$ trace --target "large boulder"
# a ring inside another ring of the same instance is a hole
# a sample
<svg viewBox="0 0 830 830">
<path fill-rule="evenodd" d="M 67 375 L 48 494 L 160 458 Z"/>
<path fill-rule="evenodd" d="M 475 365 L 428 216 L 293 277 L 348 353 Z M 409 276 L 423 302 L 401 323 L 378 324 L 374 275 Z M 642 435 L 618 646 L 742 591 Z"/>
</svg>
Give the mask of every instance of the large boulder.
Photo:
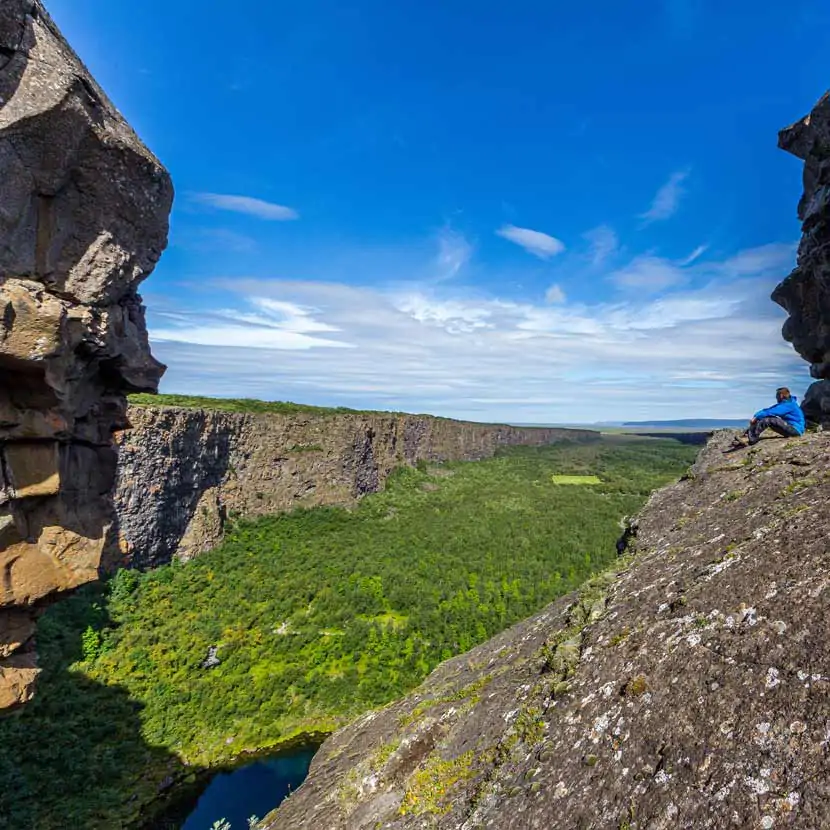
<svg viewBox="0 0 830 830">
<path fill-rule="evenodd" d="M 154 391 L 165 368 L 151 357 L 138 285 L 152 270 L 166 244 L 173 190 L 169 175 L 129 127 L 66 42 L 38 0 L 4 0 L 0 5 L 0 380 L 0 676 L 0 709 L 28 700 L 37 673 L 32 643 L 32 619 L 44 602 L 98 576 L 110 545 L 115 457 L 110 443 L 113 431 L 126 425 L 125 391 Z"/>
<path fill-rule="evenodd" d="M 783 336 L 810 365 L 811 375 L 820 381 L 830 378 L 830 92 L 818 102 L 809 115 L 779 133 L 779 146 L 804 161 L 803 185 L 804 191 L 798 206 L 798 215 L 802 223 L 802 237 L 799 246 L 797 268 L 773 291 L 772 298 L 790 314 L 783 328 Z M 811 387 L 805 399 L 804 408 L 808 419 L 817 423 L 830 425 L 830 384 L 820 382 Z"/>
</svg>

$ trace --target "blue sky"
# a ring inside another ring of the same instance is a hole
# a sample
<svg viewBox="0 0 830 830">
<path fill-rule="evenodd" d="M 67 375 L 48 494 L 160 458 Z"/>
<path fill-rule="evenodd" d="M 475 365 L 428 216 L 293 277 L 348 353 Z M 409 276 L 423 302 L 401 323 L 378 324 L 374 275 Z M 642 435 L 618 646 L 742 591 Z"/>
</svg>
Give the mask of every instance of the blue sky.
<svg viewBox="0 0 830 830">
<path fill-rule="evenodd" d="M 154 353 L 169 366 L 161 391 L 266 398 L 524 422 L 549 422 L 682 417 L 739 417 L 769 403 L 771 389 L 788 382 L 799 395 L 809 382 L 807 367 L 779 337 L 785 314 L 768 300 L 769 291 L 794 266 L 801 163 L 776 149 L 776 131 L 805 114 L 823 92 L 830 62 L 816 35 L 830 26 L 827 0 L 661 0 L 570 2 L 307 0 L 301 3 L 255 1 L 236 8 L 217 0 L 113 3 L 108 0 L 50 0 L 51 13 L 108 93 L 173 175 L 177 190 L 168 252 L 143 287 Z"/>
</svg>

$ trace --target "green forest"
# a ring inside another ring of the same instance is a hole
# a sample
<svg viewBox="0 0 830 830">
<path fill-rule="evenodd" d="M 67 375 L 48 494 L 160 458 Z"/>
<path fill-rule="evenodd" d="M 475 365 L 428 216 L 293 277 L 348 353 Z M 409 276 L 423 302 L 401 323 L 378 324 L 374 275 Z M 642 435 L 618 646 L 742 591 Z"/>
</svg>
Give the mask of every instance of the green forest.
<svg viewBox="0 0 830 830">
<path fill-rule="evenodd" d="M 575 587 L 614 559 L 620 517 L 636 512 L 651 490 L 681 475 L 696 451 L 675 441 L 614 437 L 587 443 L 565 443 L 543 448 L 513 448 L 487 461 L 401 469 L 392 476 L 385 491 L 365 498 L 354 508 L 317 508 L 237 523 L 220 546 L 186 565 L 174 564 L 146 573 L 120 571 L 108 584 L 89 587 L 51 608 L 40 621 L 38 643 L 45 671 L 36 700 L 18 716 L 0 720 L 0 828 L 125 827 L 158 792 L 160 782 L 232 760 L 242 752 L 275 746 L 301 733 L 328 731 L 358 714 L 407 693 L 441 661 L 469 649 Z M 600 481 L 582 487 L 566 477 L 596 476 Z"/>
</svg>

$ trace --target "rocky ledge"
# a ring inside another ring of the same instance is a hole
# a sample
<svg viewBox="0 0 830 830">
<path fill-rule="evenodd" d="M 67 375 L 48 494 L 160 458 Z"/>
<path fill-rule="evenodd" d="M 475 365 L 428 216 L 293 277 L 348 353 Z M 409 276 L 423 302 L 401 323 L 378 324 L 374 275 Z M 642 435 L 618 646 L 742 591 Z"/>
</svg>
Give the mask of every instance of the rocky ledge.
<svg viewBox="0 0 830 830">
<path fill-rule="evenodd" d="M 723 455 L 732 433 L 717 433 L 683 481 L 655 493 L 639 517 L 635 541 L 618 568 L 474 650 L 441 665 L 413 694 L 344 728 L 323 745 L 303 786 L 260 826 L 269 830 L 360 830 L 422 828 L 624 829 L 825 827 L 830 808 L 830 760 L 827 716 L 830 711 L 830 562 L 824 530 L 830 519 L 830 436 L 822 432 L 798 440 L 765 440 L 752 450 Z"/>
<path fill-rule="evenodd" d="M 110 434 L 126 425 L 124 392 L 155 389 L 163 368 L 150 355 L 141 302 L 135 289 L 153 268 L 166 244 L 172 188 L 168 175 L 124 121 L 35 0 L 2 0 L 0 7 L 0 577 L 0 711 L 29 699 L 37 672 L 32 637 L 37 610 L 59 593 L 96 578 L 103 561 L 113 517 L 111 495 L 116 463 Z"/>
</svg>

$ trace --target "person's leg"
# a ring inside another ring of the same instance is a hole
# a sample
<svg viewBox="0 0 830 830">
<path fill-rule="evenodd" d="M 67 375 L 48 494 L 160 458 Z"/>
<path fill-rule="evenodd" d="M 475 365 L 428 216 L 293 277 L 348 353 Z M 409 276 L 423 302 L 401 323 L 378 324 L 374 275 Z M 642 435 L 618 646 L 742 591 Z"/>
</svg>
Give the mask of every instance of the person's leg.
<svg viewBox="0 0 830 830">
<path fill-rule="evenodd" d="M 742 432 L 735 436 L 731 442 L 730 449 L 738 449 L 747 447 L 749 442 L 750 432 L 752 426 L 750 423 L 750 426 Z"/>
<path fill-rule="evenodd" d="M 787 422 L 781 418 L 776 416 L 772 416 L 764 420 L 767 420 L 767 428 L 770 429 L 782 437 L 798 437 L 799 434 L 795 428 Z"/>
<path fill-rule="evenodd" d="M 746 432 L 747 439 L 750 445 L 756 444 L 760 439 L 761 434 L 766 428 L 766 418 L 761 418 L 753 421 L 748 428 Z"/>
<path fill-rule="evenodd" d="M 747 436 L 750 444 L 756 444 L 760 439 L 761 435 L 766 429 L 770 429 L 782 437 L 796 437 L 800 434 L 793 427 L 781 418 L 777 416 L 768 416 L 756 420 L 749 428 L 747 432 Z"/>
</svg>

